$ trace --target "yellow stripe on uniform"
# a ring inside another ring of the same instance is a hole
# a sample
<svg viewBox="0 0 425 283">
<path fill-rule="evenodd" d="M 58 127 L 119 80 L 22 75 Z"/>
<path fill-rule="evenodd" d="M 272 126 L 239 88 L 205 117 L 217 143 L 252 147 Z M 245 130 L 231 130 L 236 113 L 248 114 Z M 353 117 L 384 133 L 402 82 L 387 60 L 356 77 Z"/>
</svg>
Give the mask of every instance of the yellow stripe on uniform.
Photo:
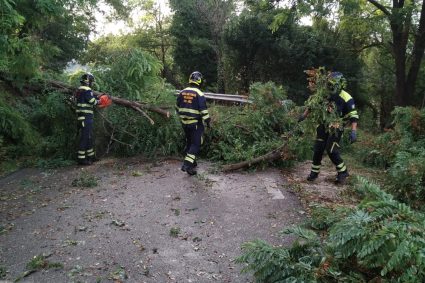
<svg viewBox="0 0 425 283">
<path fill-rule="evenodd" d="M 337 171 L 339 172 L 343 172 L 347 170 L 347 169 L 344 162 L 342 162 L 342 163 L 336 166 Z"/>
<path fill-rule="evenodd" d="M 204 96 L 203 92 L 196 88 L 191 88 L 189 87 L 184 90 L 190 90 L 195 92 L 200 96 Z"/>
<path fill-rule="evenodd" d="M 350 100 L 351 98 L 352 100 L 352 96 L 343 90 L 342 90 L 339 96 L 346 102 Z"/>
<path fill-rule="evenodd" d="M 93 114 L 93 110 L 86 110 L 78 109 L 77 108 L 76 113 L 82 113 Z"/>
<path fill-rule="evenodd" d="M 180 112 L 184 112 L 196 114 L 200 114 L 200 111 L 198 110 L 187 108 L 178 108 L 179 113 Z"/>
<path fill-rule="evenodd" d="M 80 107 L 90 107 L 91 109 L 92 105 L 91 104 L 81 103 L 77 103 L 77 106 Z"/>
<path fill-rule="evenodd" d="M 181 123 L 185 124 L 188 125 L 186 124 L 191 124 L 198 123 L 198 120 L 181 120 Z"/>
<path fill-rule="evenodd" d="M 185 160 L 191 163 L 194 163 L 195 159 L 195 155 L 187 154 L 185 158 Z"/>
<path fill-rule="evenodd" d="M 319 173 L 320 171 L 321 165 L 314 165 L 313 163 L 311 170 L 312 172 Z"/>
</svg>

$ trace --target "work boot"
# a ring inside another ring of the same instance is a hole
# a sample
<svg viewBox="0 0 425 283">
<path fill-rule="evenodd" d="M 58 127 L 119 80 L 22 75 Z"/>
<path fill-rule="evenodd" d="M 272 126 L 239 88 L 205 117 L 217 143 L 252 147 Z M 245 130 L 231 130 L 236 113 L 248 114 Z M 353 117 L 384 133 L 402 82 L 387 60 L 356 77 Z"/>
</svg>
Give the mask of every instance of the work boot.
<svg viewBox="0 0 425 283">
<path fill-rule="evenodd" d="M 318 173 L 316 172 L 310 172 L 309 177 L 308 175 L 307 180 L 311 182 L 317 179 L 318 177 Z"/>
<path fill-rule="evenodd" d="M 194 167 L 184 164 L 183 165 L 181 168 L 182 171 L 188 173 L 189 175 L 193 175 L 197 174 L 196 169 L 195 171 Z"/>
<path fill-rule="evenodd" d="M 346 180 L 349 175 L 348 171 L 343 171 L 345 172 L 338 172 L 337 176 L 336 177 L 335 184 L 341 184 L 341 185 L 345 184 Z"/>
<path fill-rule="evenodd" d="M 95 156 L 91 156 L 87 158 L 92 162 L 92 163 L 100 161 L 100 159 Z"/>
<path fill-rule="evenodd" d="M 87 166 L 92 164 L 93 163 L 86 159 L 79 159 L 78 162 L 78 164 L 83 166 Z"/>
<path fill-rule="evenodd" d="M 197 173 L 197 172 L 192 166 L 191 168 L 187 168 L 186 170 L 186 174 L 187 173 L 192 176 L 192 175 L 196 175 Z"/>
</svg>

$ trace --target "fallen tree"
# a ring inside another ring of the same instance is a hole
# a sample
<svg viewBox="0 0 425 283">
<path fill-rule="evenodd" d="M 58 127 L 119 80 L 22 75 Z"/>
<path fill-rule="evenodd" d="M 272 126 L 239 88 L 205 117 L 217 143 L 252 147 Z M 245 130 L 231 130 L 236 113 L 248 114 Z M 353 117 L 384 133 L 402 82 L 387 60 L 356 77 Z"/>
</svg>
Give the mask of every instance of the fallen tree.
<svg viewBox="0 0 425 283">
<path fill-rule="evenodd" d="M 109 95 L 111 99 L 114 103 L 125 107 L 130 108 L 140 113 L 149 120 L 151 124 L 155 124 L 154 123 L 153 119 L 146 114 L 145 110 L 151 111 L 162 115 L 168 118 L 170 117 L 170 112 L 166 110 L 147 104 L 135 101 L 132 101 L 125 99 Z M 69 94 L 73 94 L 78 89 L 75 87 L 73 87 L 58 81 L 47 81 L 46 83 L 51 87 L 58 89 Z M 93 91 L 94 95 L 99 96 L 105 93 Z"/>
</svg>

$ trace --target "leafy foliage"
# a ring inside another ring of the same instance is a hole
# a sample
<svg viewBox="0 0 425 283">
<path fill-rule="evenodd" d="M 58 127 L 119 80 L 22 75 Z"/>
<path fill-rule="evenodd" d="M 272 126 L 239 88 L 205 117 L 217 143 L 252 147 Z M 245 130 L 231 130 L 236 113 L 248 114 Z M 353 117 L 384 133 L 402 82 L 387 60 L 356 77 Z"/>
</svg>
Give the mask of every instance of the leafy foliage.
<svg viewBox="0 0 425 283">
<path fill-rule="evenodd" d="M 425 216 L 413 210 L 408 206 L 395 200 L 392 196 L 384 192 L 375 184 L 359 177 L 357 190 L 364 198 L 360 205 L 350 212 L 345 211 L 339 215 L 340 219 L 330 225 L 329 233 L 322 243 L 313 231 L 302 228 L 296 228 L 289 230 L 300 238 L 290 248 L 274 247 L 260 240 L 244 244 L 242 248 L 244 254 L 236 260 L 247 265 L 244 270 L 253 272 L 257 282 L 369 282 L 373 279 L 383 282 L 422 282 L 425 278 L 425 243 L 423 239 L 424 232 Z"/>
<path fill-rule="evenodd" d="M 237 258 L 236 262 L 246 264 L 242 272 L 253 272 L 257 282 L 271 283 L 272 282 L 317 282 L 314 270 L 321 263 L 324 258 L 323 251 L 321 247 L 319 239 L 314 232 L 298 227 L 289 229 L 284 233 L 294 233 L 300 239 L 295 241 L 292 248 L 288 249 L 280 247 L 274 247 L 261 240 L 257 240 L 243 244 L 242 249 L 243 255 Z"/>
<path fill-rule="evenodd" d="M 365 199 L 353 213 L 343 220 L 331 227 L 329 239 L 335 251 L 336 258 L 346 260 L 354 256 L 360 268 L 377 269 L 380 275 L 398 282 L 422 282 L 425 278 L 425 263 L 424 259 L 425 243 L 423 239 L 425 219 L 424 215 L 413 210 L 408 206 L 393 199 L 391 195 L 384 192 L 376 185 L 360 178 L 358 190 L 365 195 Z"/>
<path fill-rule="evenodd" d="M 302 26 L 297 23 L 297 16 L 293 8 L 281 8 L 273 1 L 249 1 L 248 6 L 239 16 L 232 19 L 226 27 L 224 39 L 227 47 L 227 67 L 226 71 L 232 79 L 229 83 L 229 89 L 243 90 L 247 91 L 249 86 L 254 82 L 266 82 L 270 80 L 283 85 L 287 88 L 289 98 L 299 104 L 309 97 L 305 87 L 305 78 L 302 71 L 315 66 L 325 66 L 330 70 L 337 70 L 343 72 L 347 78 L 350 78 L 350 89 L 352 93 L 357 93 L 355 77 L 357 76 L 360 66 L 360 62 L 350 50 L 341 44 L 340 35 L 327 25 L 322 29 L 314 27 Z M 270 27 L 276 17 L 281 17 L 281 23 L 273 31 Z"/>
<path fill-rule="evenodd" d="M 99 87 L 103 90 L 118 94 L 123 97 L 135 100 L 151 103 L 153 95 L 146 93 L 150 93 L 160 86 L 161 80 L 159 76 L 161 68 L 162 67 L 159 61 L 150 54 L 139 49 L 134 49 L 130 50 L 118 50 L 113 53 L 109 62 L 109 65 L 96 65 L 96 71 L 93 73 L 97 74 Z"/>
<path fill-rule="evenodd" d="M 2 149 L 0 152 L 0 156 L 7 158 L 14 158 L 22 155 L 26 155 L 37 151 L 39 135 L 21 113 L 15 108 L 10 107 L 0 96 L 0 144 L 2 145 Z"/>
<path fill-rule="evenodd" d="M 211 25 L 205 22 L 202 15 L 199 11 L 198 7 L 203 1 L 196 0 L 194 1 L 190 0 L 180 1 L 173 0 L 169 1 L 171 9 L 175 12 L 171 23 L 170 32 L 174 38 L 175 46 L 173 51 L 173 55 L 175 62 L 179 67 L 184 79 L 184 83 L 186 83 L 186 79 L 190 73 L 196 70 L 204 74 L 204 79 L 208 86 L 213 85 L 217 80 L 217 62 L 216 53 L 212 46 L 212 29 Z"/>
<path fill-rule="evenodd" d="M 310 132 L 314 133 L 318 124 L 323 124 L 327 126 L 331 131 L 343 127 L 343 123 L 342 119 L 335 110 L 336 106 L 334 102 L 329 102 L 330 93 L 327 87 L 328 78 L 328 74 L 324 68 L 322 67 L 316 69 L 312 69 L 305 71 L 309 77 L 308 76 L 309 86 L 310 91 L 311 90 L 312 94 L 305 103 L 305 105 L 309 112 L 307 121 L 309 121 L 307 128 Z"/>
<path fill-rule="evenodd" d="M 393 122 L 394 128 L 375 139 L 367 142 L 368 146 L 358 151 L 364 161 L 372 165 L 384 165 L 389 168 L 388 171 L 387 188 L 399 199 L 405 201 L 409 201 L 415 206 L 420 206 L 423 201 L 425 193 L 425 166 L 423 161 L 425 157 L 425 130 L 424 126 L 425 120 L 425 110 L 420 110 L 410 107 L 404 108 L 398 107 L 393 112 Z"/>
<path fill-rule="evenodd" d="M 305 158 L 306 154 L 305 148 L 310 148 L 304 140 L 299 138 L 294 120 L 291 116 L 295 106 L 293 102 L 286 99 L 286 94 L 282 87 L 279 87 L 270 82 L 265 84 L 256 83 L 251 86 L 250 91 L 253 104 L 230 109 L 217 106 L 210 109 L 210 114 L 212 118 L 213 129 L 206 134 L 207 138 L 206 146 L 207 156 L 213 159 L 229 162 L 248 160 L 268 152 L 280 146 L 284 141 L 283 137 L 291 136 L 288 141 L 288 152 L 283 157 L 288 162 L 292 162 L 298 158 L 300 159 Z"/>
</svg>

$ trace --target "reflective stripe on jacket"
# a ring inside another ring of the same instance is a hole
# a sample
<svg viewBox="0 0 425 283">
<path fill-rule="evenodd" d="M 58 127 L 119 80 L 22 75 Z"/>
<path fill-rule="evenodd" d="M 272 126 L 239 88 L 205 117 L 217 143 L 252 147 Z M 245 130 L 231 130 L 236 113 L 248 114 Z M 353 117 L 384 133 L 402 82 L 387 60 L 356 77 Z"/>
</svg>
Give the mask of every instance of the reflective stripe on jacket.
<svg viewBox="0 0 425 283">
<path fill-rule="evenodd" d="M 93 118 L 94 108 L 94 106 L 98 104 L 98 99 L 94 98 L 93 92 L 91 88 L 86 86 L 80 86 L 78 89 L 76 94 L 77 106 L 76 112 L 78 116 L 78 120 L 83 120 L 87 118 Z"/>
<path fill-rule="evenodd" d="M 359 117 L 358 113 L 356 109 L 354 100 L 351 95 L 346 92 L 347 91 L 342 90 L 338 95 L 332 95 L 330 99 L 330 101 L 334 101 L 337 108 L 338 113 L 344 120 L 348 120 L 351 122 L 357 122 L 359 118 Z"/>
</svg>

